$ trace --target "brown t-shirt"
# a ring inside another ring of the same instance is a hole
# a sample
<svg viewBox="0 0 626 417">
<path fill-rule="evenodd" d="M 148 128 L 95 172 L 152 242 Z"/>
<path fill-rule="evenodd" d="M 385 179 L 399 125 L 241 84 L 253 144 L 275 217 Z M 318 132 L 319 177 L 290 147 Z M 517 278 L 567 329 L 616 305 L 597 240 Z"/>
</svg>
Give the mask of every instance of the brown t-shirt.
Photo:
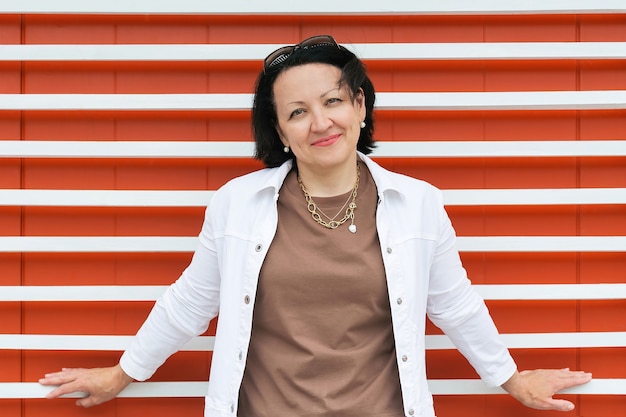
<svg viewBox="0 0 626 417">
<path fill-rule="evenodd" d="M 377 199 L 376 187 L 365 165 L 361 163 L 361 176 L 354 214 L 357 233 L 348 232 L 349 220 L 337 229 L 326 229 L 311 217 L 294 171 L 288 175 L 281 189 L 278 204 L 278 229 L 260 273 L 250 344 L 243 381 L 241 386 L 238 417 L 404 417 L 395 351 L 387 286 L 375 222 Z M 325 213 L 332 216 L 341 209 L 348 197 L 348 193 L 339 196 L 313 199 Z"/>
</svg>

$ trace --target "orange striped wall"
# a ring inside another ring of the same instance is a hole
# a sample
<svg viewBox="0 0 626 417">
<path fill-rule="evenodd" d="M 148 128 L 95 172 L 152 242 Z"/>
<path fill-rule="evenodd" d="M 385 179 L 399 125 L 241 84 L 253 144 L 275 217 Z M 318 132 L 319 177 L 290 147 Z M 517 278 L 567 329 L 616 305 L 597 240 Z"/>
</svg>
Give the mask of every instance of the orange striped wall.
<svg viewBox="0 0 626 417">
<path fill-rule="evenodd" d="M 0 15 L 0 44 L 135 43 L 294 43 L 313 34 L 330 33 L 341 43 L 393 42 L 626 41 L 626 16 L 502 16 L 362 17 L 70 16 Z M 0 64 L 0 93 L 249 93 L 261 63 L 132 63 L 21 62 Z M 378 91 L 510 91 L 626 89 L 625 61 L 525 61 L 368 62 L 370 73 Z M 377 138 L 387 140 L 569 140 L 622 139 L 626 137 L 625 111 L 525 111 L 413 112 L 385 111 L 377 113 Z M 234 141 L 250 139 L 248 112 L 120 112 L 0 111 L 0 140 L 158 140 Z M 261 166 L 252 160 L 167 159 L 127 160 L 0 159 L 0 188 L 49 189 L 215 189 L 229 179 Z M 624 157 L 600 158 L 379 159 L 384 166 L 428 181 L 441 188 L 531 188 L 626 187 L 626 161 Z M 0 254 L 0 285 L 158 285 L 172 282 L 190 260 L 190 254 L 30 254 Z M 190 236 L 198 234 L 204 210 L 193 208 L 100 208 L 0 207 L 0 234 L 7 236 L 159 235 Z M 459 236 L 504 235 L 626 235 L 624 206 L 519 206 L 513 207 L 453 207 L 449 211 Z M 559 253 L 531 254 L 463 253 L 463 260 L 474 283 L 625 283 L 626 259 L 625 253 Z M 134 334 L 150 309 L 150 303 L 28 303 L 0 303 L 0 332 L 35 334 Z M 489 308 L 502 332 L 625 331 L 626 300 L 606 301 L 489 302 Z M 135 416 L 202 415 L 202 399 L 120 399 L 88 411 L 73 406 L 72 400 L 0 400 L 0 415 L 8 417 Z M 0 381 L 36 381 L 43 373 L 63 367 L 107 366 L 118 360 L 119 352 L 0 351 Z M 584 368 L 600 378 L 626 378 L 626 357 L 623 349 L 513 350 L 521 368 L 566 367 Z M 439 417 L 502 415 L 550 417 L 558 414 L 524 409 L 507 396 L 442 396 L 435 399 Z M 210 353 L 178 353 L 159 370 L 153 380 L 207 380 Z M 476 378 L 474 373 L 457 352 L 437 351 L 428 353 L 428 378 Z M 623 417 L 626 401 L 623 396 L 589 396 L 578 399 L 577 416 Z"/>
</svg>

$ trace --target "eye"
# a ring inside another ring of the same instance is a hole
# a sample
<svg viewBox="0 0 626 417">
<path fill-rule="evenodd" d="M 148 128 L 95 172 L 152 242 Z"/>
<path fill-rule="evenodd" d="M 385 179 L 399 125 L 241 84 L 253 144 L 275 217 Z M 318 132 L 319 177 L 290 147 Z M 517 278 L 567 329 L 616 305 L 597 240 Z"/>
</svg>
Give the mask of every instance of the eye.
<svg viewBox="0 0 626 417">
<path fill-rule="evenodd" d="M 330 97 L 326 102 L 326 104 L 330 104 L 337 103 L 343 101 L 338 97 Z"/>
<path fill-rule="evenodd" d="M 304 109 L 300 108 L 299 108 L 292 111 L 289 116 L 290 119 L 294 117 L 298 116 L 304 113 Z"/>
</svg>

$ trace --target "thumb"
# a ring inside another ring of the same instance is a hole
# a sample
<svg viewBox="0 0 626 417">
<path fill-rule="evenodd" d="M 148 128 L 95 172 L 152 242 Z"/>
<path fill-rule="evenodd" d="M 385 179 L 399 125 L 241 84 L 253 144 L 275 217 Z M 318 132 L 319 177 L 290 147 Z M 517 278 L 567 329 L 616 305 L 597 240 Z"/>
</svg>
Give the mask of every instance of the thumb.
<svg viewBox="0 0 626 417">
<path fill-rule="evenodd" d="M 92 406 L 96 405 L 96 403 L 91 396 L 89 396 L 80 399 L 76 401 L 76 405 L 79 406 L 86 408 L 92 407 Z"/>
<path fill-rule="evenodd" d="M 571 411 L 575 408 L 574 404 L 569 401 L 561 399 L 553 399 L 552 401 L 553 409 L 560 411 Z"/>
</svg>

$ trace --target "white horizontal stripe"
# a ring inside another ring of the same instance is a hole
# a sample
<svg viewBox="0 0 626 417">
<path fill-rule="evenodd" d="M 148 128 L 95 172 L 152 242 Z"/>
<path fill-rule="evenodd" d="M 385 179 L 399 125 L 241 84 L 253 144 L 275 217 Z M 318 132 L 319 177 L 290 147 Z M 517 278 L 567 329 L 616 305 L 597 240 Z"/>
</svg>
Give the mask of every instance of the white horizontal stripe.
<svg viewBox="0 0 626 417">
<path fill-rule="evenodd" d="M 626 252 L 626 236 L 571 236 L 544 236 L 540 237 L 518 236 L 505 236 L 501 237 L 458 237 L 458 249 L 463 252 Z"/>
<path fill-rule="evenodd" d="M 138 382 L 132 383 L 117 396 L 120 398 L 152 398 L 203 397 L 206 395 L 208 384 L 207 382 L 197 382 L 187 381 L 185 382 Z M 27 399 L 44 398 L 54 387 L 41 385 L 35 382 L 17 383 L 4 382 L 0 384 L 0 399 L 19 398 Z M 76 398 L 85 397 L 84 393 L 77 392 L 63 396 L 62 398 Z"/>
<path fill-rule="evenodd" d="M 544 91 L 522 92 L 384 92 L 377 93 L 376 108 L 380 110 L 430 110 L 434 111 L 455 110 L 581 110 L 622 109 L 626 108 L 626 90 L 603 90 L 601 91 Z M 0 110 L 105 110 L 206 111 L 231 111 L 250 110 L 252 103 L 252 94 L 0 94 Z"/>
<path fill-rule="evenodd" d="M 252 94 L 246 94 L 0 94 L 0 110 L 233 110 L 233 111 L 250 109 L 252 104 Z"/>
<path fill-rule="evenodd" d="M 197 244 L 197 237 L 164 237 L 160 236 L 146 237 L 131 237 L 127 236 L 117 237 L 100 236 L 96 237 L 26 236 L 0 236 L 0 252 L 14 253 L 19 252 L 29 253 L 34 252 L 75 252 L 79 253 L 90 252 L 134 252 L 138 253 L 149 252 L 193 252 Z M 497 237 L 458 237 L 457 242 L 459 251 L 464 252 L 626 252 L 626 236 L 499 236 Z"/>
<path fill-rule="evenodd" d="M 159 191 L 139 190 L 39 190 L 17 189 L 0 189 L 0 206 L 37 206 L 60 207 L 206 207 L 209 203 L 214 191 L 205 191 L 163 190 Z M 590 188 L 588 189 L 491 189 L 443 190 L 444 202 L 447 206 L 547 205 L 569 205 L 626 204 L 626 188 Z"/>
<path fill-rule="evenodd" d="M 626 156 L 626 141 L 621 140 L 555 141 L 534 141 L 405 141 L 399 142 L 393 141 L 377 142 L 378 147 L 374 150 L 373 157 L 415 157 L 419 158 L 432 157 L 543 157 Z"/>
<path fill-rule="evenodd" d="M 7 301 L 87 301 L 91 302 L 102 301 L 154 301 L 163 294 L 167 286 L 160 285 L 148 286 L 134 286 L 130 285 L 114 286 L 86 285 L 84 286 L 0 286 L 0 302 Z"/>
<path fill-rule="evenodd" d="M 626 42 L 531 42 L 521 43 L 501 42 L 499 43 L 377 43 L 343 44 L 365 60 L 493 60 L 540 59 L 626 59 Z M 53 45 L 27 44 L 25 45 L 0 45 L 0 61 L 202 61 L 262 61 L 266 55 L 282 46 L 277 44 L 161 44 L 87 45 Z"/>
<path fill-rule="evenodd" d="M 410 93 L 406 92 L 396 93 L 377 93 L 377 108 L 383 110 L 588 110 L 611 109 L 626 109 L 626 90 L 606 91 L 552 91 L 530 92 L 460 92 Z"/>
<path fill-rule="evenodd" d="M 428 380 L 429 388 L 434 395 L 471 395 L 494 394 L 504 394 L 505 392 L 501 387 L 487 387 L 482 381 L 478 380 L 460 379 L 461 380 L 446 379 L 444 380 Z M 565 389 L 559 392 L 559 394 L 616 395 L 626 394 L 626 379 L 594 379 L 588 383 L 577 387 Z"/>
<path fill-rule="evenodd" d="M 248 141 L 113 141 L 40 141 L 0 140 L 0 157 L 53 157 L 72 158 L 76 157 L 121 158 L 237 158 L 243 157 L 250 158 L 254 152 L 254 142 Z M 626 153 L 626 140 L 623 144 Z M 589 146 L 589 151 L 594 147 Z"/>
<path fill-rule="evenodd" d="M 35 140 L 0 140 L 0 157 L 29 158 L 33 157 L 60 158 L 82 158 L 86 157 L 109 158 L 251 158 L 254 151 L 254 142 L 248 141 L 61 141 Z M 626 156 L 626 140 L 591 140 L 583 141 L 574 140 L 570 141 L 384 141 L 376 142 L 377 147 L 372 154 L 373 157 L 414 158 L 464 157 L 574 157 L 597 156 Z"/>
<path fill-rule="evenodd" d="M 443 190 L 444 202 L 448 206 L 529 205 L 551 205 L 626 204 L 626 188 L 600 188 L 590 189 L 511 189 L 461 190 Z"/>
<path fill-rule="evenodd" d="M 626 332 L 582 332 L 578 333 L 535 333 L 513 334 L 501 334 L 501 337 L 506 346 L 511 349 L 557 348 L 591 348 L 614 347 L 626 347 Z M 430 335 L 426 337 L 426 350 L 443 350 L 456 349 L 451 340 L 445 335 Z"/>
<path fill-rule="evenodd" d="M 206 207 L 215 191 L 193 191 L 175 190 L 159 191 L 137 190 L 15 190 L 0 189 L 0 206 L 21 206 L 102 207 Z"/>
<path fill-rule="evenodd" d="M 58 237 L 54 236 L 36 237 L 13 237 L 1 236 L 0 241 L 0 252 L 75 252 L 79 253 L 102 252 L 108 253 L 125 252 L 148 253 L 171 252 L 193 252 L 197 245 L 197 237 L 163 237 L 159 236 L 149 237 Z"/>
<path fill-rule="evenodd" d="M 69 14 L 78 13 L 113 14 L 210 14 L 247 15 L 416 15 L 447 14 L 560 14 L 583 13 L 626 13 L 626 5 L 620 0 L 554 0 L 532 1 L 510 0 L 505 2 L 500 0 L 482 0 L 469 2 L 462 0 L 440 0 L 436 2 L 421 0 L 396 0 L 384 4 L 377 0 L 346 1 L 320 0 L 313 3 L 305 2 L 289 2 L 282 0 L 265 0 L 261 2 L 254 2 L 243 0 L 232 0 L 224 2 L 209 2 L 201 0 L 135 0 L 131 1 L 119 0 L 110 0 L 105 2 L 92 0 L 19 0 L 1 0 L 0 5 L 0 13 L 52 14 L 56 13 Z"/>
<path fill-rule="evenodd" d="M 132 383 L 117 396 L 121 398 L 148 398 L 205 397 L 208 387 L 208 382 L 186 381 L 184 382 L 138 382 Z M 494 388 L 487 387 L 482 381 L 471 379 L 452 379 L 438 380 L 428 379 L 429 391 L 435 395 L 468 395 L 505 394 L 504 390 L 498 387 Z M 621 395 L 626 394 L 626 379 L 594 379 L 587 384 L 580 386 L 563 390 L 559 394 L 608 395 Z M 54 387 L 47 387 L 34 382 L 15 383 L 3 382 L 0 386 L 0 399 L 21 398 L 25 399 L 44 398 Z M 78 398 L 84 396 L 80 392 L 64 396 L 64 398 Z"/>
<path fill-rule="evenodd" d="M 0 334 L 0 349 L 13 350 L 59 350 L 82 351 L 123 351 L 129 347 L 134 336 L 93 335 L 45 335 L 23 334 Z M 501 334 L 502 339 L 508 348 L 513 349 L 558 348 L 591 348 L 614 347 L 626 347 L 626 332 L 582 332 L 578 333 L 535 333 L 513 334 Z M 182 347 L 182 351 L 211 351 L 214 347 L 214 337 L 209 336 L 195 337 Z M 450 350 L 456 348 L 446 335 L 426 335 L 426 350 Z"/>
<path fill-rule="evenodd" d="M 134 336 L 94 335 L 44 335 L 22 334 L 0 334 L 0 349 L 15 350 L 58 350 L 81 351 L 125 351 L 130 345 Z M 179 350 L 184 351 L 211 351 L 214 347 L 214 337 L 210 336 L 194 337 Z"/>
<path fill-rule="evenodd" d="M 498 285 L 494 284 L 486 285 L 473 285 L 479 294 L 486 300 L 599 300 L 626 299 L 626 284 L 617 284 L 508 284 Z"/>
<path fill-rule="evenodd" d="M 150 285 L 140 286 L 122 285 L 124 286 L 0 286 L 0 302 L 13 301 L 46 301 L 50 302 L 69 301 L 87 301 L 91 302 L 104 301 L 154 301 L 164 292 L 167 286 L 160 285 L 148 286 Z M 491 284 L 485 285 L 473 284 L 476 290 L 485 300 L 607 300 L 626 299 L 626 284 L 505 284 L 501 285 Z"/>
<path fill-rule="evenodd" d="M 538 60 L 549 59 L 621 59 L 626 57 L 626 42 L 528 42 L 466 43 L 378 43 L 356 44 L 343 44 L 365 60 L 517 60 L 534 59 Z"/>
<path fill-rule="evenodd" d="M 167 286 L 147 286 L 0 286 L 0 301 L 53 301 L 155 301 L 165 290 Z M 473 286 L 485 300 L 593 300 L 626 299 L 626 284 L 530 284 L 478 285 Z"/>
</svg>

